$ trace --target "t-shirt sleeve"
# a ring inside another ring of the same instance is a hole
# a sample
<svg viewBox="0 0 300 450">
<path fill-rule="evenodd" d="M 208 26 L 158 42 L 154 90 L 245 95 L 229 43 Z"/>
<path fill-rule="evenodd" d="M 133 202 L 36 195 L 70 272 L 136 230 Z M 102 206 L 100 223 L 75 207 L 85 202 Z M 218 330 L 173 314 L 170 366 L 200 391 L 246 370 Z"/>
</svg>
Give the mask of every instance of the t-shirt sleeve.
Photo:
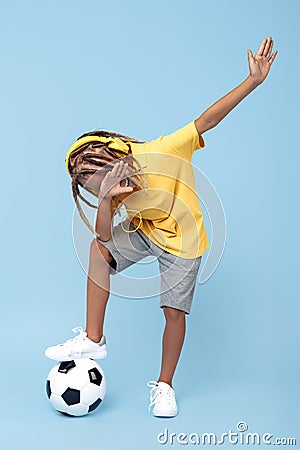
<svg viewBox="0 0 300 450">
<path fill-rule="evenodd" d="M 164 149 L 171 153 L 183 157 L 181 158 L 191 159 L 192 155 L 195 150 L 201 149 L 205 147 L 205 143 L 202 135 L 198 134 L 194 120 L 186 125 L 178 129 L 172 133 L 167 135 L 162 136 L 161 135 L 159 139 L 160 143 Z"/>
</svg>

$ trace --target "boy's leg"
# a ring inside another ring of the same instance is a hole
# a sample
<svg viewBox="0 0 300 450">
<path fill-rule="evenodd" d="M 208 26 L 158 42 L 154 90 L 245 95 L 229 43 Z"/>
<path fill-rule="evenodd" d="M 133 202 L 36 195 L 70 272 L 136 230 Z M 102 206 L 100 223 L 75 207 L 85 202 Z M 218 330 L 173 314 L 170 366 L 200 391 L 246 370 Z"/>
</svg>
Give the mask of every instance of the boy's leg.
<svg viewBox="0 0 300 450">
<path fill-rule="evenodd" d="M 107 356 L 105 336 L 101 339 L 103 335 L 103 325 L 106 306 L 109 296 L 110 274 L 109 265 L 113 258 L 108 250 L 99 242 L 93 240 L 90 247 L 90 255 L 87 288 L 86 334 L 80 326 L 73 329 L 74 332 L 81 332 L 75 338 L 69 339 L 65 342 L 60 344 L 48 347 L 45 351 L 46 356 L 57 361 L 69 361 L 75 358 L 86 358 L 101 359 Z"/>
<path fill-rule="evenodd" d="M 89 338 L 97 343 L 103 335 L 103 326 L 106 307 L 109 296 L 110 286 L 110 274 L 119 273 L 136 262 L 151 254 L 149 250 L 149 246 L 138 232 L 125 233 L 124 229 L 132 231 L 135 227 L 128 222 L 125 222 L 114 227 L 112 239 L 103 243 L 97 239 L 93 240 L 90 247 L 90 257 L 87 284 L 87 300 L 86 323 L 86 331 Z M 113 261 L 112 268 L 109 266 Z"/>
<path fill-rule="evenodd" d="M 110 253 L 98 240 L 94 239 L 91 243 L 88 275 L 87 282 L 87 298 L 86 321 L 86 330 L 88 338 L 95 342 L 99 342 L 103 334 L 103 326 L 107 302 L 109 297 L 110 281 L 110 276 L 109 267 L 112 257 Z"/>
<path fill-rule="evenodd" d="M 162 342 L 162 352 L 161 371 L 159 377 L 158 382 L 162 381 L 172 386 L 172 380 L 179 358 L 184 341 L 186 325 L 185 320 L 185 312 L 168 306 L 164 306 L 163 309 L 166 321 Z"/>
<path fill-rule="evenodd" d="M 128 234 L 124 232 L 122 227 L 118 225 L 113 229 L 113 238 L 108 241 L 100 241 L 96 238 L 91 242 L 87 286 L 86 329 L 86 333 L 84 333 L 81 327 L 73 328 L 74 332 L 80 331 L 79 335 L 72 339 L 69 339 L 64 343 L 49 347 L 45 351 L 46 356 L 57 361 L 69 361 L 70 359 L 87 357 L 97 359 L 101 359 L 106 357 L 106 340 L 103 334 L 103 326 L 106 307 L 110 292 L 110 275 L 120 272 L 149 254 L 148 249 L 143 240 L 131 235 L 136 233 Z"/>
<path fill-rule="evenodd" d="M 178 257 L 166 252 L 162 252 L 158 258 L 161 277 L 161 284 L 160 305 L 163 309 L 166 321 L 162 342 L 162 352 L 161 369 L 158 381 L 163 381 L 172 386 L 172 380 L 181 352 L 184 340 L 186 328 L 186 315 L 190 313 L 197 275 L 201 260 L 201 256 L 195 259 L 186 259 Z"/>
</svg>

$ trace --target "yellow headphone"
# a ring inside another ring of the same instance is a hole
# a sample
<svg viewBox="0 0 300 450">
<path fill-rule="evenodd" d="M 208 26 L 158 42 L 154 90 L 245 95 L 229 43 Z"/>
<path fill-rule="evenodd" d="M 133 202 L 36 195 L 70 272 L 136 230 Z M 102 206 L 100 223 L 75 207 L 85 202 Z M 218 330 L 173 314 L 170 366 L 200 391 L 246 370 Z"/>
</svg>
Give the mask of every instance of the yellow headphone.
<svg viewBox="0 0 300 450">
<path fill-rule="evenodd" d="M 104 143 L 110 142 L 111 143 L 107 146 L 110 148 L 123 151 L 128 152 L 129 148 L 129 146 L 125 142 L 120 139 L 115 137 L 111 137 L 107 138 L 108 137 L 92 136 L 85 136 L 75 141 L 69 149 L 67 153 L 65 161 L 66 163 L 66 168 L 69 174 L 70 174 L 69 167 L 69 162 L 70 154 L 81 146 L 87 143 L 98 141 Z"/>
<path fill-rule="evenodd" d="M 81 146 L 87 143 L 98 141 L 104 143 L 111 142 L 108 146 L 110 148 L 123 151 L 128 152 L 129 146 L 125 142 L 118 138 L 114 137 L 103 137 L 92 135 L 80 138 L 73 143 L 67 152 L 65 161 L 66 163 L 66 168 L 70 176 L 69 166 L 69 162 L 70 154 Z M 123 230 L 128 233 L 137 231 L 141 227 L 142 223 L 142 217 L 140 212 L 135 210 L 127 210 L 127 215 L 121 219 L 120 224 Z M 139 222 L 137 226 L 134 230 L 126 230 L 123 226 L 123 222 L 129 217 L 128 211 L 134 212 L 138 213 L 139 217 Z"/>
</svg>

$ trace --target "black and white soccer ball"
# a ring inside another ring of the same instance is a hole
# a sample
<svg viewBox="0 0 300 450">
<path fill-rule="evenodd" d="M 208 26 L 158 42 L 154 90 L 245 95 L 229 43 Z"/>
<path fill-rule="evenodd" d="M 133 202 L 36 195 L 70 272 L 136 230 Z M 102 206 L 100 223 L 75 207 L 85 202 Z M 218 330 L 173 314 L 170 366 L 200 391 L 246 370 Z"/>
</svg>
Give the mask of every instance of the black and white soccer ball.
<svg viewBox="0 0 300 450">
<path fill-rule="evenodd" d="M 106 379 L 103 370 L 100 365 L 93 360 L 88 358 L 82 358 L 58 363 L 49 372 L 46 383 L 46 392 L 52 406 L 58 411 L 66 415 L 75 416 L 80 416 L 85 415 L 93 411 L 100 405 L 104 398 L 106 391 Z"/>
</svg>

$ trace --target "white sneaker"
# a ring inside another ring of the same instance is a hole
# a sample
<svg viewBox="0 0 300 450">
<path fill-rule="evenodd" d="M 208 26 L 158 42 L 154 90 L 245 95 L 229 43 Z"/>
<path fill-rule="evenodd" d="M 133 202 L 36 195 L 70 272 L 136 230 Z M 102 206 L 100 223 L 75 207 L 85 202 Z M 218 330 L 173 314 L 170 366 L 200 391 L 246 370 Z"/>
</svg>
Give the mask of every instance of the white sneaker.
<svg viewBox="0 0 300 450">
<path fill-rule="evenodd" d="M 178 412 L 178 408 L 176 402 L 174 389 L 168 384 L 164 382 L 149 381 L 146 386 L 151 387 L 150 394 L 150 402 L 148 410 L 150 414 L 151 405 L 152 406 L 154 405 L 152 412 L 154 416 L 165 417 L 172 417 L 176 416 Z"/>
<path fill-rule="evenodd" d="M 58 361 L 67 361 L 78 358 L 86 358 L 101 359 L 107 357 L 106 343 L 106 339 L 103 335 L 101 339 L 98 344 L 94 342 L 87 337 L 87 333 L 83 331 L 82 327 L 77 327 L 72 329 L 73 332 L 78 332 L 80 334 L 71 339 L 69 339 L 64 343 L 49 347 L 45 351 L 45 356 L 51 359 Z"/>
</svg>

